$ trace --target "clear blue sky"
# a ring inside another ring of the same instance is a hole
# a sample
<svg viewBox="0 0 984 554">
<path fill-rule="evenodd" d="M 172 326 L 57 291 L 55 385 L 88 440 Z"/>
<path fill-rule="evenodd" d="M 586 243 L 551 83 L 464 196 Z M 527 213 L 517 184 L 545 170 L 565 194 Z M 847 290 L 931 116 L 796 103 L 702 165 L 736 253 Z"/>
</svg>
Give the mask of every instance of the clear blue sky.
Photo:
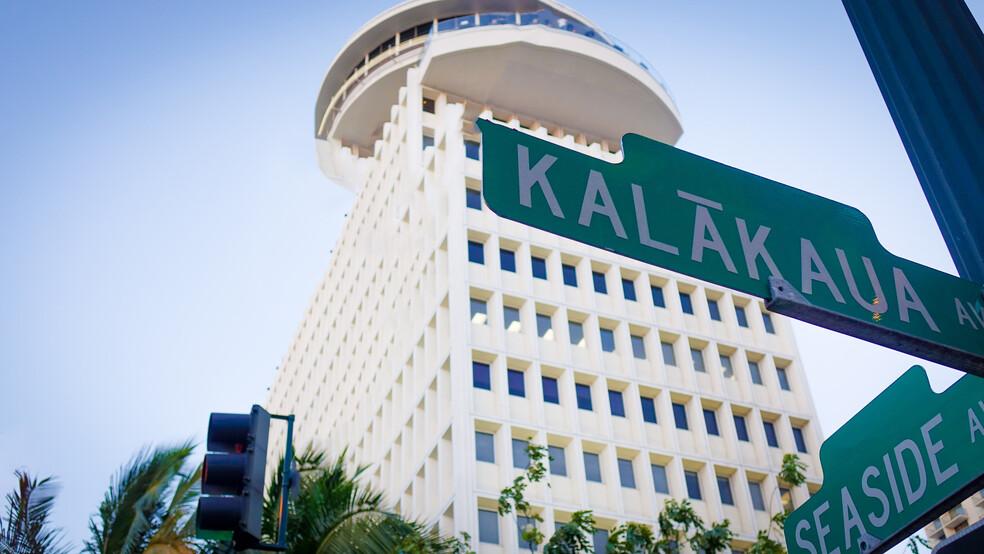
<svg viewBox="0 0 984 554">
<path fill-rule="evenodd" d="M 326 267 L 352 195 L 321 177 L 314 157 L 313 108 L 320 81 L 339 47 L 365 21 L 393 4 L 376 0 L 355 3 L 242 1 L 40 2 L 10 0 L 0 4 L 0 318 L 0 415 L 0 492 L 11 488 L 16 467 L 59 478 L 63 484 L 54 519 L 79 544 L 114 471 L 143 445 L 203 437 L 209 411 L 243 411 L 263 399 L 309 298 Z M 953 267 L 847 18 L 839 2 L 570 2 L 571 6 L 646 56 L 666 79 L 682 113 L 685 132 L 680 148 L 855 206 L 868 215 L 884 245 L 895 254 L 950 272 Z M 828 435 L 917 360 L 797 323 L 796 330 L 824 432 Z M 953 370 L 935 369 L 934 382 L 941 386 L 957 377 Z M 970 3 L 980 19 L 981 0 Z"/>
</svg>

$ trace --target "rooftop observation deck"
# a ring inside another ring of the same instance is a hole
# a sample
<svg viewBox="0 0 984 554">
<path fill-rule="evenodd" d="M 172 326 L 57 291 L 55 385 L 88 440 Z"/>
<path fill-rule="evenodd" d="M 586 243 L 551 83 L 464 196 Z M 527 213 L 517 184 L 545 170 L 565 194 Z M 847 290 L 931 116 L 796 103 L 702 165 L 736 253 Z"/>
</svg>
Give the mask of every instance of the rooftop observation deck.
<svg viewBox="0 0 984 554">
<path fill-rule="evenodd" d="M 673 144 L 682 132 L 676 107 L 659 75 L 641 55 L 608 35 L 575 11 L 550 0 L 409 0 L 379 15 L 354 34 L 334 59 L 323 81 L 315 109 L 315 135 L 319 143 L 333 143 L 332 151 L 345 146 L 355 153 L 369 151 L 380 134 L 410 67 L 423 67 L 422 84 L 467 100 L 513 111 L 520 115 L 562 125 L 616 144 L 624 133 L 634 132 Z M 320 144 L 319 157 L 324 157 L 324 144 Z"/>
</svg>

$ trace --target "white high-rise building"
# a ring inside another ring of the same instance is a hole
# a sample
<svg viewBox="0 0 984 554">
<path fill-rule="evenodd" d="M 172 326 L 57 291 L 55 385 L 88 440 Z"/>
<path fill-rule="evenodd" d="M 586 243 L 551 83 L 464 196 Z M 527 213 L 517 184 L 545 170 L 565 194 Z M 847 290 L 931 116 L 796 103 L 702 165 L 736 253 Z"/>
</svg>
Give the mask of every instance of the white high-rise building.
<svg viewBox="0 0 984 554">
<path fill-rule="evenodd" d="M 622 134 L 634 132 L 673 144 L 682 132 L 674 101 L 648 63 L 579 14 L 550 0 L 410 0 L 372 19 L 349 40 L 329 67 L 316 105 L 315 126 L 319 165 L 330 180 L 358 192 L 324 279 L 313 295 L 266 402 L 272 412 L 297 414 L 296 445 L 314 443 L 370 468 L 366 473 L 402 514 L 435 523 L 448 535 L 467 530 L 479 552 L 513 552 L 519 547 L 516 520 L 495 514 L 498 492 L 522 471 L 525 440 L 550 446 L 550 486 L 532 489 L 532 502 L 544 519 L 547 536 L 575 510 L 592 509 L 601 533 L 629 520 L 652 524 L 667 498 L 688 499 L 706 522 L 729 519 L 738 536 L 733 548 L 743 550 L 783 505 L 798 505 L 819 488 L 821 435 L 803 367 L 787 320 L 767 312 L 760 300 L 499 218 L 481 203 L 482 173 L 476 118 L 487 117 L 593 156 L 617 162 Z M 807 486 L 783 490 L 775 480 L 783 453 L 797 452 L 809 465 Z"/>
</svg>

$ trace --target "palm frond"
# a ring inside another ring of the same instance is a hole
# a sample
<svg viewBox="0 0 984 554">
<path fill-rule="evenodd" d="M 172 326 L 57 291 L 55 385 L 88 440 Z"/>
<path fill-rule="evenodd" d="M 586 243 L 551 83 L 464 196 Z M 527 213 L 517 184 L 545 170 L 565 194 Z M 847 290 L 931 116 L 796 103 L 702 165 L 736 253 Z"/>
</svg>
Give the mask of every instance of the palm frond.
<svg viewBox="0 0 984 554">
<path fill-rule="evenodd" d="M 33 479 L 26 472 L 18 470 L 14 472 L 18 483 L 17 489 L 6 495 L 7 509 L 6 525 L 0 519 L 0 552 L 9 552 L 29 554 L 60 554 L 67 551 L 61 543 L 62 539 L 60 529 L 50 527 L 49 517 L 58 488 L 53 478 Z"/>
</svg>

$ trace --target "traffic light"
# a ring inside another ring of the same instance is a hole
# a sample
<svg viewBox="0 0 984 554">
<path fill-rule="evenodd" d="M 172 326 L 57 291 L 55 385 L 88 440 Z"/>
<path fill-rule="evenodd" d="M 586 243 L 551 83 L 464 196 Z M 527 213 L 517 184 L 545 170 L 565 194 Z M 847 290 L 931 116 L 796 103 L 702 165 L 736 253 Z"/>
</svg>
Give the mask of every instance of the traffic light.
<svg viewBox="0 0 984 554">
<path fill-rule="evenodd" d="M 259 406 L 254 405 L 250 414 L 230 414 L 212 413 L 210 417 L 206 444 L 207 452 L 202 469 L 201 486 L 202 495 L 199 500 L 197 519 L 198 537 L 209 539 L 232 540 L 238 551 L 258 545 L 261 539 L 261 526 L 268 437 L 271 415 Z"/>
</svg>

